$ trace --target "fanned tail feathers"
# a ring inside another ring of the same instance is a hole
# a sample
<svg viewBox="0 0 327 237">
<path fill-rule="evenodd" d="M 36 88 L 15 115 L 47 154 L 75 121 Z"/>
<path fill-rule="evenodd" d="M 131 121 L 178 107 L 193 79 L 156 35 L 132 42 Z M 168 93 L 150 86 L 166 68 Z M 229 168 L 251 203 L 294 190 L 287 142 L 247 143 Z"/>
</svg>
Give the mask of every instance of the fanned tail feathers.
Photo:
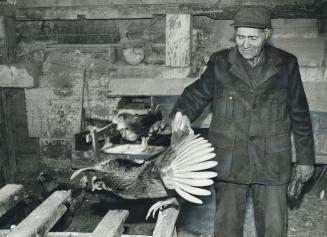
<svg viewBox="0 0 327 237">
<path fill-rule="evenodd" d="M 163 174 L 163 182 L 168 189 L 174 189 L 180 196 L 188 201 L 195 203 L 202 204 L 202 200 L 195 196 L 207 196 L 211 194 L 211 192 L 203 187 L 210 186 L 215 182 L 211 179 L 217 176 L 216 172 L 208 170 L 216 166 L 218 162 L 212 160 L 215 156 L 214 149 L 208 141 L 198 135 L 194 135 L 192 134 L 185 138 L 173 148 L 172 154 L 175 156 L 166 171 L 164 176 Z"/>
</svg>

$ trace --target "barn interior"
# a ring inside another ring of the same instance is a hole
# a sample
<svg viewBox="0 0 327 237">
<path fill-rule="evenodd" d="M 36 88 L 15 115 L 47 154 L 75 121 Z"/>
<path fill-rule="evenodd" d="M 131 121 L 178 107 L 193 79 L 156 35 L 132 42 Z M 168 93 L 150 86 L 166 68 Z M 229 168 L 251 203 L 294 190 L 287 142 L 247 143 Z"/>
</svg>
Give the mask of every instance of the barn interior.
<svg viewBox="0 0 327 237">
<path fill-rule="evenodd" d="M 103 158 L 98 142 L 88 144 L 87 148 L 77 149 L 76 136 L 86 131 L 89 126 L 104 127 L 114 120 L 118 113 L 125 112 L 141 114 L 160 108 L 163 118 L 167 119 L 174 103 L 185 87 L 198 79 L 205 68 L 210 55 L 215 52 L 235 45 L 233 21 L 236 12 L 244 5 L 263 5 L 271 10 L 273 33 L 269 43 L 297 56 L 302 79 L 309 104 L 315 139 L 315 175 L 305 187 L 305 191 L 300 201 L 290 204 L 288 236 L 305 236 L 322 237 L 327 235 L 327 200 L 325 196 L 327 189 L 326 163 L 327 155 L 327 0 L 321 0 L 229 0 L 82 0 L 78 1 L 66 0 L 0 0 L 0 183 L 2 188 L 9 184 L 16 184 L 1 193 L 15 192 L 7 201 L 19 197 L 8 212 L 4 203 L 0 204 L 0 236 L 7 236 L 10 228 L 14 228 L 30 213 L 49 197 L 54 190 L 71 188 L 70 177 L 75 170 L 92 165 Z M 145 221 L 147 210 L 153 204 L 153 200 L 124 201 L 103 193 L 90 191 L 83 195 L 81 203 L 77 203 L 77 211 L 70 215 L 56 207 L 49 208 L 48 218 L 56 219 L 43 224 L 43 234 L 30 236 L 110 236 L 91 233 L 109 210 L 129 209 L 129 216 L 124 212 L 116 213 L 124 222 L 124 236 L 152 236 L 156 223 L 156 218 Z M 212 116 L 207 110 L 191 125 L 205 137 Z M 253 223 L 249 209 L 244 236 L 253 236 Z M 103 134 L 98 130 L 93 130 L 88 139 L 98 141 Z M 69 197 L 65 195 L 51 201 L 63 207 Z"/>
</svg>

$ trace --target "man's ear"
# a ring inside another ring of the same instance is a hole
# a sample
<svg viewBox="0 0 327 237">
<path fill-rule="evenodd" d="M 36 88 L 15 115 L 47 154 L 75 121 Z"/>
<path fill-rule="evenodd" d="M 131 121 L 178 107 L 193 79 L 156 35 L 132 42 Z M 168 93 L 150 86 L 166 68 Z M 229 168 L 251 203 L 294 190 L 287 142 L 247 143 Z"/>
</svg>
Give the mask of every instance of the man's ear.
<svg viewBox="0 0 327 237">
<path fill-rule="evenodd" d="M 265 30 L 264 28 L 265 36 L 266 41 L 267 40 L 271 37 L 272 31 L 272 29 L 266 28 Z"/>
</svg>

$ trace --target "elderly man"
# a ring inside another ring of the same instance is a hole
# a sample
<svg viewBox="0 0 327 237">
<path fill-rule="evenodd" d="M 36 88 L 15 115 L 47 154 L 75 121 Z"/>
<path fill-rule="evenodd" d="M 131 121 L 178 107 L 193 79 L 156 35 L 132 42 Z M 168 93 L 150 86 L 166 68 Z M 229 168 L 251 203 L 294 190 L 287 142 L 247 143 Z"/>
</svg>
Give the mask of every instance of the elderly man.
<svg viewBox="0 0 327 237">
<path fill-rule="evenodd" d="M 184 116 L 184 122 L 186 126 L 196 119 L 208 103 L 212 103 L 212 119 L 209 130 L 209 140 L 214 145 L 217 159 L 219 163 L 217 167 L 218 177 L 215 184 L 216 192 L 216 205 L 215 236 L 242 237 L 245 210 L 247 198 L 251 197 L 253 201 L 256 232 L 259 237 L 273 237 L 286 236 L 287 228 L 287 189 L 290 178 L 291 164 L 291 132 L 293 133 L 296 153 L 296 173 L 297 181 L 304 182 L 310 178 L 313 173 L 314 151 L 312 130 L 308 106 L 299 71 L 299 66 L 296 57 L 282 50 L 265 44 L 271 33 L 271 17 L 269 11 L 262 7 L 242 8 L 236 15 L 234 23 L 236 47 L 222 50 L 213 54 L 207 64 L 207 68 L 199 80 L 187 87 L 177 101 L 172 111 L 172 116 L 179 110 Z M 293 186 L 289 191 L 290 196 L 296 195 Z"/>
</svg>

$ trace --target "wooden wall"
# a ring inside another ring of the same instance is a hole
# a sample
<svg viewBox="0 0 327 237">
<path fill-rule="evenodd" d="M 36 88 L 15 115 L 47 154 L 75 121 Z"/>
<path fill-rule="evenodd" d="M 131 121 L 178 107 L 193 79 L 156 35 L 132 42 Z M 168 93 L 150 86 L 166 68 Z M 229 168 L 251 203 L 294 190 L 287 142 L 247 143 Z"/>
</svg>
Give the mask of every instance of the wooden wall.
<svg viewBox="0 0 327 237">
<path fill-rule="evenodd" d="M 155 89 L 147 88 L 140 90 L 138 96 L 150 91 L 166 93 L 163 87 L 173 83 L 168 79 L 173 79 L 179 89 L 172 94 L 177 94 L 186 84 L 195 80 L 204 69 L 209 55 L 213 52 L 233 45 L 233 29 L 231 20 L 240 3 L 236 0 L 232 2 L 225 1 L 223 7 L 213 4 L 214 14 L 208 13 L 208 1 L 200 6 L 197 1 L 140 1 L 137 6 L 130 1 L 120 1 L 112 5 L 99 1 L 92 2 L 92 6 L 86 6 L 91 1 L 86 1 L 84 6 L 62 5 L 73 3 L 69 1 L 56 1 L 57 6 L 50 1 L 27 0 L 29 1 L 18 1 L 18 13 L 16 28 L 18 45 L 17 52 L 18 61 L 26 65 L 38 65 L 41 75 L 36 78 L 37 84 L 33 89 L 17 90 L 14 94 L 13 106 L 18 109 L 13 112 L 18 150 L 17 159 L 22 171 L 30 172 L 23 167 L 38 170 L 41 166 L 56 170 L 70 171 L 72 144 L 72 135 L 81 130 L 81 119 L 82 113 L 87 117 L 98 121 L 111 119 L 117 107 L 125 103 L 122 95 L 132 93 L 138 89 L 142 81 L 156 84 Z M 274 1 L 270 4 L 258 0 L 256 4 L 268 4 L 278 18 L 273 20 L 274 33 L 272 43 L 298 56 L 301 68 L 301 72 L 308 96 L 313 116 L 318 156 L 327 157 L 326 145 L 327 137 L 326 126 L 327 98 L 325 94 L 327 83 L 326 56 L 326 37 L 323 32 L 325 28 L 321 26 L 323 20 L 315 19 L 321 16 L 321 11 L 315 10 L 308 14 L 307 9 L 313 9 L 312 1 Z M 189 67 L 177 68 L 165 67 L 166 39 L 166 20 L 161 11 L 169 9 L 173 12 L 182 8 L 187 12 L 193 12 L 192 55 Z M 130 65 L 124 60 L 123 49 L 130 47 L 142 47 L 146 58 L 138 65 Z M 157 97 L 157 101 L 163 104 L 164 109 L 168 112 L 175 98 Z M 196 123 L 200 126 L 208 126 L 209 117 L 203 117 Z M 288 10 L 277 15 L 277 9 L 283 6 Z M 303 9 L 293 14 L 289 13 L 296 7 Z M 84 103 L 80 102 L 84 96 Z"/>
</svg>

